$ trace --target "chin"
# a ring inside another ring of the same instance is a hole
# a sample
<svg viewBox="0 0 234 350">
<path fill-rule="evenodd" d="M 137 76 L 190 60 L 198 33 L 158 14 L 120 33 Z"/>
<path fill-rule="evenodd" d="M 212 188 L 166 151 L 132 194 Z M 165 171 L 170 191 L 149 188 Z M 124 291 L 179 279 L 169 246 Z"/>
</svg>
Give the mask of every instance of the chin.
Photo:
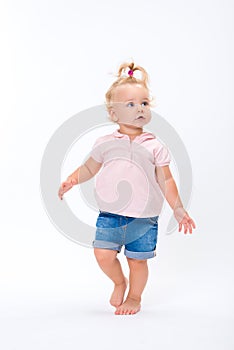
<svg viewBox="0 0 234 350">
<path fill-rule="evenodd" d="M 149 120 L 137 120 L 135 123 L 135 125 L 143 127 L 145 125 L 149 123 Z"/>
</svg>

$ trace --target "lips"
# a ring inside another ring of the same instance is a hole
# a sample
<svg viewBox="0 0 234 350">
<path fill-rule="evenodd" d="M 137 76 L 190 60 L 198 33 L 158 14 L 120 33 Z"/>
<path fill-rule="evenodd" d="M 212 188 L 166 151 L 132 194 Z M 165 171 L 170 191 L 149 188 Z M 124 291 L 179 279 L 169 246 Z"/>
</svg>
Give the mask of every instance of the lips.
<svg viewBox="0 0 234 350">
<path fill-rule="evenodd" d="M 143 116 L 139 116 L 135 119 L 137 120 L 141 120 L 146 118 Z"/>
</svg>

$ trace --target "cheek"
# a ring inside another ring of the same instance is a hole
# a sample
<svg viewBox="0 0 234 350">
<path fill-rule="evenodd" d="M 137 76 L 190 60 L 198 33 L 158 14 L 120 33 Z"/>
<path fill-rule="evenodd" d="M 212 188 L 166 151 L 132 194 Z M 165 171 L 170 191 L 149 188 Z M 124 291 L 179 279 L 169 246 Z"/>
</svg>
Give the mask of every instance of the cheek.
<svg viewBox="0 0 234 350">
<path fill-rule="evenodd" d="M 145 113 L 147 117 L 151 119 L 151 110 L 147 110 Z"/>
<path fill-rule="evenodd" d="M 126 119 L 131 118 L 135 115 L 134 111 L 130 109 L 127 109 L 125 110 L 121 112 L 123 113 L 119 113 L 119 119 Z"/>
</svg>

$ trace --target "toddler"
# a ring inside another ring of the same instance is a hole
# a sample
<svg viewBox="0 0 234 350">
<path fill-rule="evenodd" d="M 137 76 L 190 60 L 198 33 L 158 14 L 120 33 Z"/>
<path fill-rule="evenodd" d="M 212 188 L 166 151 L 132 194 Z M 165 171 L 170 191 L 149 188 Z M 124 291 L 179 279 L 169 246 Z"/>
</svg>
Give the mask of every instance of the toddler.
<svg viewBox="0 0 234 350">
<path fill-rule="evenodd" d="M 191 233 L 195 227 L 195 223 L 183 207 L 175 182 L 169 168 L 170 156 L 166 147 L 151 132 L 146 132 L 142 129 L 151 119 L 151 99 L 148 84 L 148 75 L 144 68 L 131 63 L 124 63 L 119 68 L 117 80 L 112 84 L 106 94 L 106 104 L 110 119 L 119 126 L 112 134 L 100 137 L 96 140 L 88 160 L 70 175 L 60 186 L 58 195 L 61 200 L 64 194 L 74 186 L 90 179 L 96 175 L 95 195 L 99 209 L 99 213 L 96 224 L 96 235 L 93 244 L 95 257 L 101 269 L 114 282 L 114 289 L 110 299 L 110 304 L 116 308 L 115 315 L 128 315 L 137 313 L 141 307 L 141 297 L 147 282 L 148 276 L 147 259 L 155 257 L 158 231 L 158 218 L 161 211 L 164 197 L 169 204 L 179 225 L 179 232 L 183 229 L 185 234 Z M 124 276 L 120 262 L 117 256 L 123 246 L 129 267 L 129 280 Z M 129 289 L 125 299 L 125 293 L 129 282 Z"/>
</svg>

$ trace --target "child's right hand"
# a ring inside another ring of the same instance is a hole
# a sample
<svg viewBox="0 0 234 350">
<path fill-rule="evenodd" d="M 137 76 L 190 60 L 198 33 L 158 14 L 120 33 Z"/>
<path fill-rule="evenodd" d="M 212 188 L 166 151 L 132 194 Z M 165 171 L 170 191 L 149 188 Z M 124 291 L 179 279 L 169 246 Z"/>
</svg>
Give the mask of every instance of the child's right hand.
<svg viewBox="0 0 234 350">
<path fill-rule="evenodd" d="M 65 181 L 61 184 L 61 185 L 59 189 L 58 194 L 59 197 L 62 201 L 63 197 L 64 193 L 65 193 L 73 187 L 76 183 L 77 182 L 73 179 L 69 179 Z"/>
</svg>

